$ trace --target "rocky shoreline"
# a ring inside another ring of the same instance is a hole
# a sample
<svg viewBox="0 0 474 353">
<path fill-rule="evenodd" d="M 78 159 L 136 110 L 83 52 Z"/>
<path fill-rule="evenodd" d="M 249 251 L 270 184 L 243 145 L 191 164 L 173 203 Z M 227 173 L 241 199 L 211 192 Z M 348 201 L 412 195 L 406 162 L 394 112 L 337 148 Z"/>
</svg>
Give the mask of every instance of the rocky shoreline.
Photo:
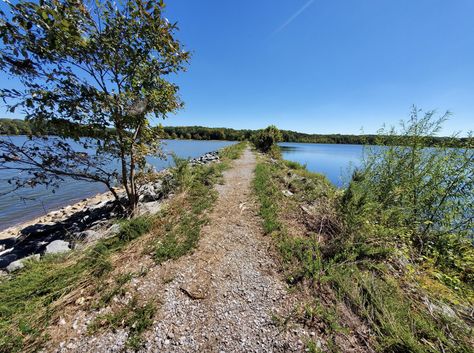
<svg viewBox="0 0 474 353">
<path fill-rule="evenodd" d="M 5 270 L 10 273 L 22 268 L 25 259 L 37 259 L 46 254 L 54 254 L 66 252 L 102 238 L 117 235 L 120 231 L 120 226 L 116 222 L 120 215 L 110 192 L 106 192 L 81 201 L 72 205 L 67 206 L 17 226 L 12 227 L 0 232 L 0 271 Z M 169 168 L 156 173 L 155 181 L 143 185 L 137 214 L 153 214 L 159 211 L 164 200 L 172 195 L 173 185 L 172 174 Z M 206 153 L 202 156 L 188 161 L 191 166 L 208 164 L 219 161 L 219 151 Z"/>
</svg>

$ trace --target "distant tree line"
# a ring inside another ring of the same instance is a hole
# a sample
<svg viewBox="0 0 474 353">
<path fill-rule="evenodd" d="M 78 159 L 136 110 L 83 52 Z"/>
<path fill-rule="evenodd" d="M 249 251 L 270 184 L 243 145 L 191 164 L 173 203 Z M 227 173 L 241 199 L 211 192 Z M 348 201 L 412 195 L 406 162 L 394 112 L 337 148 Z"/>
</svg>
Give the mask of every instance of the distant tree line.
<svg viewBox="0 0 474 353">
<path fill-rule="evenodd" d="M 249 142 L 260 130 L 243 129 L 239 130 L 228 128 L 212 128 L 199 126 L 163 127 L 160 126 L 155 129 L 160 129 L 162 138 L 167 139 L 221 140 L 240 141 L 248 140 Z M 317 134 L 310 134 L 286 130 L 280 130 L 281 134 L 281 141 L 286 142 L 316 143 L 331 144 L 348 144 L 369 145 L 384 144 L 384 141 L 389 141 L 389 136 L 371 135 Z M 47 135 L 60 134 L 62 129 L 58 129 L 58 124 L 47 126 L 34 126 L 25 120 L 17 119 L 0 119 L 0 135 Z M 427 146 L 434 146 L 443 144 L 455 147 L 460 146 L 465 146 L 471 137 L 456 138 L 450 137 L 443 137 L 429 136 L 425 140 Z M 89 136 L 94 133 L 90 128 L 86 129 L 76 126 L 77 134 L 81 134 L 84 136 Z"/>
<path fill-rule="evenodd" d="M 0 122 L 0 134 L 3 135 L 28 135 L 32 134 L 32 130 L 30 125 L 29 122 L 19 119 L 1 119 Z"/>
<path fill-rule="evenodd" d="M 46 136 L 65 136 L 73 138 L 78 137 L 95 137 L 102 138 L 111 133 L 115 130 L 109 128 L 103 129 L 96 128 L 75 123 L 62 119 L 56 119 L 53 121 L 34 122 L 20 119 L 10 119 L 4 118 L 0 120 L 0 135 L 23 135 Z"/>
</svg>

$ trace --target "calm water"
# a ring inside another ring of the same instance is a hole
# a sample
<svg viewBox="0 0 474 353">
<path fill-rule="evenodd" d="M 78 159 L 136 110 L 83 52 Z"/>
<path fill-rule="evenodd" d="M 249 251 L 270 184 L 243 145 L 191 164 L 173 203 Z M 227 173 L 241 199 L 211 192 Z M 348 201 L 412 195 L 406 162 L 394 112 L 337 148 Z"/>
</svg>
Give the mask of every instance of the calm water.
<svg viewBox="0 0 474 353">
<path fill-rule="evenodd" d="M 102 184 L 68 179 L 54 193 L 50 190 L 43 187 L 31 188 L 24 189 L 6 195 L 2 195 L 5 191 L 10 190 L 11 186 L 7 182 L 8 178 L 12 176 L 11 171 L 0 170 L 0 230 L 5 229 L 11 226 L 34 218 L 58 208 L 105 191 L 107 190 Z M 205 141 L 183 140 L 164 140 L 163 150 L 169 155 L 172 152 L 182 158 L 193 158 L 198 157 L 208 152 L 217 150 L 234 143 L 229 141 Z M 172 158 L 170 157 L 165 160 L 154 158 L 149 158 L 148 162 L 154 166 L 158 170 L 164 169 L 172 164 Z M 14 142 L 19 144 L 27 139 L 21 135 L 12 137 Z"/>
<path fill-rule="evenodd" d="M 300 143 L 280 143 L 284 159 L 297 162 L 306 165 L 308 170 L 326 175 L 329 180 L 338 187 L 344 186 L 349 180 L 354 168 L 358 166 L 361 160 L 363 153 L 363 145 L 346 145 L 324 144 Z"/>
</svg>

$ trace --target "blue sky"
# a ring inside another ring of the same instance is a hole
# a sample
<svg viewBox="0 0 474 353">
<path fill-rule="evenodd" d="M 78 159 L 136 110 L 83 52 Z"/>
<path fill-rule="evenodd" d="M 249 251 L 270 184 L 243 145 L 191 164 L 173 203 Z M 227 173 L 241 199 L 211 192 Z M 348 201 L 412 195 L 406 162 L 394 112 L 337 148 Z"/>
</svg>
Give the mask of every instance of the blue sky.
<svg viewBox="0 0 474 353">
<path fill-rule="evenodd" d="M 255 129 L 274 124 L 281 128 L 311 133 L 372 133 L 385 123 L 391 125 L 408 116 L 412 103 L 425 110 L 436 109 L 441 113 L 449 109 L 453 114 L 442 133 L 446 135 L 458 131 L 474 130 L 474 0 L 247 0 L 234 1 L 216 0 L 167 0 L 166 17 L 179 23 L 180 31 L 177 35 L 193 54 L 188 71 L 175 78 L 187 107 L 165 121 L 164 125 L 196 125 Z M 0 84 L 7 84 L 2 74 Z"/>
<path fill-rule="evenodd" d="M 470 0 L 290 0 L 245 0 L 237 1 L 205 0 L 201 1 L 169 0 L 166 15 L 173 21 L 178 21 L 180 28 L 179 37 L 194 54 L 188 72 L 180 76 L 181 95 L 186 104 L 185 109 L 165 122 L 166 125 L 198 125 L 240 128 L 261 128 L 273 123 L 282 128 L 314 133 L 344 133 L 375 132 L 383 123 L 394 124 L 407 117 L 412 103 L 423 109 L 450 110 L 453 114 L 443 133 L 450 134 L 455 131 L 474 130 L 474 1 Z"/>
</svg>

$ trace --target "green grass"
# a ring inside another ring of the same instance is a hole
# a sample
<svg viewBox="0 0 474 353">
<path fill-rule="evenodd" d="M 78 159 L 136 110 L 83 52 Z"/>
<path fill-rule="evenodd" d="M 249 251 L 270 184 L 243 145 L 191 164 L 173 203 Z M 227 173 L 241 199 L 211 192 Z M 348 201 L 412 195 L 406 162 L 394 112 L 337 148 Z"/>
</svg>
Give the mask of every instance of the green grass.
<svg viewBox="0 0 474 353">
<path fill-rule="evenodd" d="M 417 298 L 408 296 L 402 289 L 398 280 L 389 273 L 374 272 L 362 269 L 353 264 L 345 266 L 328 266 L 327 271 L 330 284 L 336 289 L 340 299 L 349 302 L 356 311 L 359 316 L 369 323 L 377 338 L 378 343 L 377 350 L 384 352 L 437 352 L 441 351 L 452 352 L 472 352 L 472 348 L 464 340 L 469 334 L 458 323 L 431 315 L 423 305 L 417 302 Z"/>
<path fill-rule="evenodd" d="M 25 268 L 7 280 L 0 281 L 0 352 L 5 353 L 37 350 L 48 337 L 43 333 L 67 302 L 69 294 L 76 289 L 90 287 L 99 289 L 103 292 L 97 306 L 107 305 L 114 296 L 120 293 L 124 284 L 130 279 L 128 274 L 116 279 L 114 285 L 109 289 L 102 285 L 113 269 L 111 255 L 120 252 L 130 243 L 141 236 L 154 230 L 167 214 L 165 210 L 156 215 L 139 217 L 120 222 L 121 230 L 117 236 L 97 242 L 93 247 L 83 251 L 74 251 L 65 255 L 43 257 L 41 261 L 27 261 Z M 207 220 L 201 215 L 211 207 L 216 197 L 213 185 L 218 182 L 223 170 L 230 166 L 230 160 L 238 157 L 245 147 L 244 143 L 225 148 L 221 153 L 222 163 L 199 167 L 190 170 L 186 164 L 178 171 L 179 189 L 185 193 L 186 208 L 182 209 L 164 231 L 164 236 L 155 241 L 155 259 L 160 262 L 170 258 L 176 258 L 186 253 L 196 245 L 201 227 Z M 139 329 L 133 328 L 131 335 L 132 339 L 129 343 L 133 346 L 137 345 L 140 330 L 143 326 L 138 325 Z M 148 307 L 144 312 L 138 311 L 145 319 L 150 311 Z"/>
<path fill-rule="evenodd" d="M 260 203 L 259 213 L 263 220 L 263 225 L 265 233 L 270 234 L 281 230 L 282 226 L 278 219 L 278 214 L 277 201 L 281 196 L 276 184 L 272 180 L 272 169 L 270 165 L 265 163 L 258 163 L 255 172 L 255 177 L 253 183 L 253 185 Z"/>
<path fill-rule="evenodd" d="M 220 150 L 220 158 L 226 160 L 234 160 L 240 158 L 244 150 L 248 145 L 246 142 L 241 142 L 224 148 Z"/>
<path fill-rule="evenodd" d="M 306 169 L 306 165 L 303 165 L 297 162 L 286 160 L 284 160 L 284 164 L 290 169 L 295 170 L 304 170 Z"/>
<path fill-rule="evenodd" d="M 309 230 L 297 237 L 287 235 L 285 220 L 280 217 L 280 212 L 285 211 L 287 217 L 290 209 L 299 209 L 297 206 L 319 200 L 336 207 L 339 195 L 324 177 L 306 171 L 303 166 L 292 162 L 280 161 L 270 163 L 265 157 L 257 164 L 254 185 L 254 189 L 260 204 L 260 211 L 266 232 L 274 234 L 288 283 L 293 286 L 302 286 L 308 288 L 316 301 L 305 305 L 301 314 L 308 326 L 314 320 L 325 325 L 323 330 L 326 340 L 325 351 L 337 352 L 341 349 L 336 344 L 335 335 L 347 330 L 336 309 L 337 302 L 346 304 L 372 331 L 374 340 L 372 344 L 376 351 L 389 353 L 410 352 L 473 352 L 472 342 L 467 342 L 472 332 L 460 321 L 429 313 L 424 303 L 420 301 L 420 292 L 406 290 L 410 278 L 404 278 L 390 270 L 389 260 L 394 248 L 385 246 L 379 241 L 351 243 L 351 237 L 343 232 L 332 234 L 337 240 L 321 245 Z M 321 285 L 334 291 L 336 298 L 328 299 L 321 290 Z M 281 191 L 288 187 L 294 194 L 291 198 L 282 197 Z M 314 343 L 309 342 L 307 347 L 311 352 L 316 349 Z M 408 285 L 414 289 L 419 283 L 413 282 Z M 342 217 L 338 213 L 334 212 L 331 217 Z M 383 236 L 384 230 L 380 228 L 379 233 Z"/>
<path fill-rule="evenodd" d="M 310 340 L 311 341 L 308 341 L 306 345 L 307 351 L 307 352 L 312 353 L 320 353 L 322 352 L 320 348 L 319 349 L 316 343 Z"/>
<path fill-rule="evenodd" d="M 114 284 L 111 289 L 109 285 L 98 284 L 97 291 L 102 293 L 97 303 L 92 307 L 97 308 L 102 308 L 109 304 L 114 297 L 124 295 L 126 290 L 125 291 L 125 286 L 133 277 L 134 273 L 127 273 L 119 276 L 115 279 Z"/>
<path fill-rule="evenodd" d="M 260 204 L 259 212 L 262 218 L 264 230 L 267 234 L 273 234 L 276 240 L 276 244 L 284 264 L 288 284 L 294 285 L 304 278 L 315 280 L 320 277 L 322 267 L 318 244 L 310 237 L 293 238 L 288 236 L 285 227 L 279 217 L 279 213 L 280 205 L 286 202 L 280 190 L 279 180 L 284 173 L 281 164 L 269 163 L 262 161 L 257 164 L 253 186 Z M 311 175 L 304 171 L 304 175 L 309 178 Z M 319 175 L 314 176 L 319 179 Z"/>
</svg>

